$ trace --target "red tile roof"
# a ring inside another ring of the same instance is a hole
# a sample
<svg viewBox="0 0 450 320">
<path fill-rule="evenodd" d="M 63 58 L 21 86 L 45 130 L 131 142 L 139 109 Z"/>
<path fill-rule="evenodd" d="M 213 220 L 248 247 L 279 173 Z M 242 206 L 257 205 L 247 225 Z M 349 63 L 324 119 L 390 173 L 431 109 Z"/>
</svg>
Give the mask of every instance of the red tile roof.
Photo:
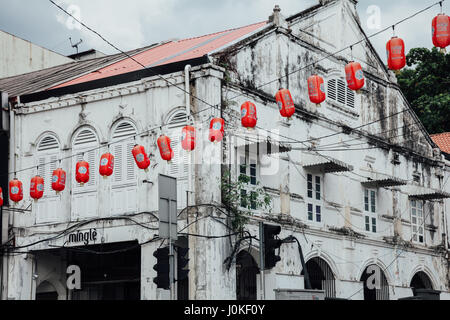
<svg viewBox="0 0 450 320">
<path fill-rule="evenodd" d="M 267 21 L 266 21 L 238 28 L 193 38 L 176 41 L 171 41 L 149 49 L 133 56 L 135 60 L 148 67 L 152 67 L 185 60 L 201 57 L 234 41 L 266 25 Z M 51 88 L 52 89 L 81 83 L 118 75 L 142 69 L 143 68 L 129 57 L 120 61 L 94 71 Z"/>
<path fill-rule="evenodd" d="M 445 133 L 432 135 L 431 134 L 431 138 L 433 141 L 443 152 L 448 153 L 450 154 L 450 132 Z"/>
</svg>

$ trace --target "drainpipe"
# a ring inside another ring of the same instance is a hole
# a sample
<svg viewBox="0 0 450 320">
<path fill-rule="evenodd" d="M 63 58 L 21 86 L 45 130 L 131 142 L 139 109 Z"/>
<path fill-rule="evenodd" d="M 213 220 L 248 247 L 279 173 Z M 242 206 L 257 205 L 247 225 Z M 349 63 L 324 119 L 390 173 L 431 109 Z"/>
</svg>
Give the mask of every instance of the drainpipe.
<svg viewBox="0 0 450 320">
<path fill-rule="evenodd" d="M 186 113 L 189 120 L 191 114 L 190 107 L 190 75 L 191 65 L 186 65 L 184 70 L 185 80 L 185 95 Z M 189 198 L 193 198 L 189 195 L 191 195 L 193 190 L 192 181 L 192 176 L 193 172 L 192 167 L 193 160 L 192 162 L 193 154 L 195 152 L 190 152 L 189 159 L 189 165 L 188 182 L 188 201 L 190 205 L 193 204 L 189 200 Z"/>
<path fill-rule="evenodd" d="M 195 253 L 196 243 L 194 237 L 187 236 L 189 252 L 189 259 L 188 266 L 189 270 L 188 285 L 188 300 L 195 300 L 195 277 L 196 279 Z M 188 182 L 187 202 L 187 206 L 190 206 L 194 204 L 189 200 L 195 198 L 192 197 L 193 191 L 193 173 L 194 175 L 193 160 L 195 149 L 189 153 L 188 160 L 189 161 Z M 185 98 L 186 114 L 189 120 L 191 115 L 190 96 L 190 75 L 191 65 L 186 65 L 184 70 L 185 80 Z M 186 222 L 188 226 L 189 224 L 189 211 L 190 210 L 186 209 Z M 192 233 L 193 226 L 190 226 L 187 233 Z"/>
<path fill-rule="evenodd" d="M 15 172 L 16 169 L 15 164 L 15 122 L 14 107 L 11 102 L 9 105 L 9 114 L 10 118 L 9 133 L 9 166 L 10 172 Z M 9 274 L 8 258 L 7 254 L 4 254 L 2 264 L 3 265 L 2 270 L 2 300 L 7 300 L 8 296 Z M 9 221 L 9 217 L 10 213 L 8 211 L 7 216 L 5 220 L 5 227 L 7 231 L 5 236 L 6 240 L 8 237 Z M 20 103 L 20 97 L 17 97 L 17 102 Z M 12 175 L 9 178 L 10 181 L 13 178 Z M 11 215 L 14 217 L 14 210 Z M 11 206 L 11 200 L 10 202 L 10 208 Z"/>
</svg>

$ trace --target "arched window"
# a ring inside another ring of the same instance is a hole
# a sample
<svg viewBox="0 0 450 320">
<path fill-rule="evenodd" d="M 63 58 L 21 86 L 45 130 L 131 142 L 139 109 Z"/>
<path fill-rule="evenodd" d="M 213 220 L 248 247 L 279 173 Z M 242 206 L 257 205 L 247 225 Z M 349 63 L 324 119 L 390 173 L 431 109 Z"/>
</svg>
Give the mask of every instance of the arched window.
<svg viewBox="0 0 450 320">
<path fill-rule="evenodd" d="M 115 159 L 114 166 L 114 174 L 113 179 L 114 183 L 120 184 L 128 182 L 135 182 L 136 178 L 136 167 L 132 153 L 135 142 L 131 137 L 135 136 L 137 132 L 133 124 L 127 121 L 122 121 L 115 126 L 112 136 L 112 148 Z"/>
<path fill-rule="evenodd" d="M 179 109 L 168 119 L 168 135 L 171 140 L 171 144 L 174 156 L 171 162 L 168 166 L 168 175 L 172 176 L 177 178 L 177 184 L 179 187 L 177 194 L 177 205 L 179 209 L 186 207 L 186 190 L 188 190 L 187 180 L 189 171 L 189 153 L 182 148 L 181 144 L 182 128 L 187 125 L 187 115 L 185 109 Z"/>
<path fill-rule="evenodd" d="M 325 290 L 325 297 L 330 298 L 336 298 L 335 281 L 335 277 L 330 267 L 324 259 L 317 257 L 311 259 L 306 262 L 306 267 L 309 276 L 312 289 L 321 290 Z M 305 273 L 302 271 L 302 276 Z"/>
<path fill-rule="evenodd" d="M 117 214 L 134 213 L 137 209 L 137 200 L 136 196 L 137 190 L 137 168 L 132 154 L 132 150 L 135 144 L 135 141 L 132 137 L 136 135 L 137 131 L 134 125 L 128 121 L 120 121 L 112 128 L 112 140 L 111 151 L 115 157 L 114 164 L 113 182 L 111 192 L 111 215 Z"/>
<path fill-rule="evenodd" d="M 383 271 L 379 266 L 375 265 L 371 265 L 366 268 L 362 274 L 360 279 L 363 283 L 364 291 L 364 300 L 389 300 L 389 288 L 387 280 L 385 275 Z"/>
<path fill-rule="evenodd" d="M 183 110 L 179 110 L 171 116 L 168 122 L 169 136 L 171 140 L 171 145 L 174 152 L 174 158 L 172 159 L 172 163 L 169 168 L 169 175 L 182 179 L 187 178 L 188 170 L 188 154 L 181 146 L 182 128 L 187 125 L 187 113 Z"/>
<path fill-rule="evenodd" d="M 355 94 L 353 90 L 349 89 L 346 83 L 343 79 L 336 78 L 328 80 L 327 97 L 330 99 L 347 106 L 353 108 L 355 107 Z"/>
<path fill-rule="evenodd" d="M 52 174 L 59 164 L 58 162 L 60 155 L 60 145 L 57 139 L 52 135 L 46 135 L 40 139 L 37 145 L 36 159 L 38 170 L 38 175 L 44 179 L 44 197 L 36 205 L 36 223 L 54 222 L 57 218 L 57 212 L 59 212 L 57 207 L 58 203 L 58 199 L 55 192 L 51 188 Z"/>
<path fill-rule="evenodd" d="M 98 173 L 99 149 L 98 151 L 99 141 L 97 135 L 90 127 L 82 127 L 75 135 L 72 144 L 72 154 L 75 155 L 72 159 L 72 175 L 71 177 L 73 185 L 72 214 L 75 219 L 90 217 L 94 217 L 97 212 L 97 193 Z M 75 177 L 75 173 L 76 163 L 82 160 L 89 162 L 89 171 L 90 175 L 89 182 L 83 186 L 76 182 Z"/>
<path fill-rule="evenodd" d="M 92 129 L 88 128 L 83 128 L 77 133 L 73 142 L 73 153 L 77 155 L 74 158 L 73 168 L 75 171 L 76 163 L 79 161 L 84 160 L 89 163 L 89 169 L 90 176 L 89 181 L 87 184 L 88 187 L 95 187 L 97 184 L 97 172 L 98 166 L 97 161 L 99 150 L 94 148 L 98 147 L 99 142 L 96 133 Z M 79 188 L 82 186 L 76 182 L 75 188 Z"/>
</svg>

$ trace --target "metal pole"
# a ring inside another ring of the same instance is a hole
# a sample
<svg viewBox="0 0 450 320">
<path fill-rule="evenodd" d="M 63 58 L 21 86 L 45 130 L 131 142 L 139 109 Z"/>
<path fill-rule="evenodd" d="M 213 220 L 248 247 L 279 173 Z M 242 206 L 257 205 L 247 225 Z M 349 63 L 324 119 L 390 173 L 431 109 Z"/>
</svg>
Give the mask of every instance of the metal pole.
<svg viewBox="0 0 450 320">
<path fill-rule="evenodd" d="M 264 267 L 265 269 L 264 260 L 264 250 L 265 246 L 264 239 L 264 235 L 263 226 L 264 226 L 263 222 L 259 222 L 260 240 L 260 275 L 261 295 L 261 300 L 265 300 L 265 282 Z"/>
<path fill-rule="evenodd" d="M 169 199 L 169 251 L 169 276 L 170 296 L 170 300 L 175 300 L 174 297 L 174 290 L 173 286 L 174 280 L 174 256 L 173 252 L 172 233 L 172 228 L 171 209 L 172 205 L 171 200 L 173 199 Z"/>
</svg>

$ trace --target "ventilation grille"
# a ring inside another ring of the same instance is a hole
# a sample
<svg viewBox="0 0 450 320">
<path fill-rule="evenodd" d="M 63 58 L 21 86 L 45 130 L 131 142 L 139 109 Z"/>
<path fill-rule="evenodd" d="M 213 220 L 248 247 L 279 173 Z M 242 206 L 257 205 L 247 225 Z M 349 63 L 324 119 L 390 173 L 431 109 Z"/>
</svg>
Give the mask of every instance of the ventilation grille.
<svg viewBox="0 0 450 320">
<path fill-rule="evenodd" d="M 354 108 L 355 102 L 355 93 L 347 87 L 347 101 L 346 105 L 352 108 Z"/>
<path fill-rule="evenodd" d="M 187 119 L 188 121 L 187 115 L 185 111 L 180 111 L 173 115 L 169 121 L 168 128 L 176 128 L 185 126 L 187 123 Z"/>
<path fill-rule="evenodd" d="M 333 100 L 336 100 L 336 79 L 332 79 L 328 81 L 328 97 Z"/>
<path fill-rule="evenodd" d="M 328 82 L 328 98 L 346 106 L 353 108 L 355 107 L 355 94 L 353 90 L 349 89 L 344 80 L 340 79 L 330 79 Z"/>
<path fill-rule="evenodd" d="M 131 123 L 127 122 L 121 122 L 116 128 L 113 135 L 113 140 L 135 135 L 136 133 L 136 131 L 134 127 Z"/>
<path fill-rule="evenodd" d="M 74 142 L 74 145 L 75 147 L 80 146 L 84 146 L 94 144 L 98 143 L 97 142 L 97 138 L 95 134 L 92 130 L 88 129 L 82 129 L 78 134 Z"/>
<path fill-rule="evenodd" d="M 344 81 L 340 79 L 338 80 L 337 101 L 340 103 L 345 104 L 346 100 L 346 85 Z"/>
<path fill-rule="evenodd" d="M 53 137 L 51 136 L 47 136 L 41 140 L 38 146 L 37 151 L 39 152 L 51 150 L 55 150 L 59 149 L 59 144 L 57 140 Z"/>
</svg>

